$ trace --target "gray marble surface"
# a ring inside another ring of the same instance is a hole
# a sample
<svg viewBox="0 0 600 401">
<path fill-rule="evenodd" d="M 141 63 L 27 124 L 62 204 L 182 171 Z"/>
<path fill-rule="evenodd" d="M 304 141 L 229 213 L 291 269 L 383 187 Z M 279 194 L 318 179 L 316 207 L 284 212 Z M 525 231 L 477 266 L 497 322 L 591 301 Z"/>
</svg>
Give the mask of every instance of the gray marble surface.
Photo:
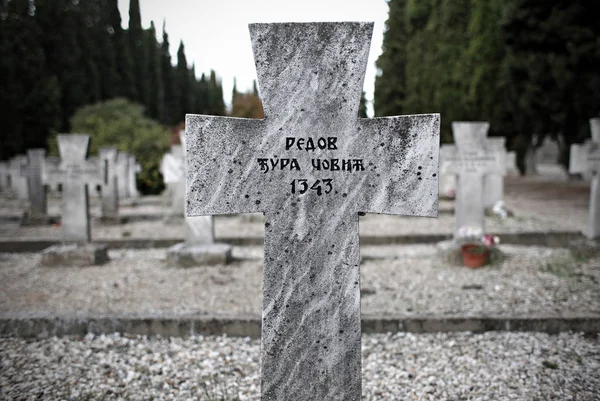
<svg viewBox="0 0 600 401">
<path fill-rule="evenodd" d="M 431 115 L 359 119 L 358 112 L 373 23 L 283 23 L 279 24 L 250 24 L 250 30 L 265 118 L 257 120 L 191 115 L 186 116 L 186 209 L 189 216 L 235 213 L 263 212 L 265 216 L 265 250 L 261 371 L 262 400 L 359 400 L 361 395 L 359 247 L 358 234 L 358 212 L 369 212 L 433 217 L 437 215 L 439 115 Z"/>
</svg>

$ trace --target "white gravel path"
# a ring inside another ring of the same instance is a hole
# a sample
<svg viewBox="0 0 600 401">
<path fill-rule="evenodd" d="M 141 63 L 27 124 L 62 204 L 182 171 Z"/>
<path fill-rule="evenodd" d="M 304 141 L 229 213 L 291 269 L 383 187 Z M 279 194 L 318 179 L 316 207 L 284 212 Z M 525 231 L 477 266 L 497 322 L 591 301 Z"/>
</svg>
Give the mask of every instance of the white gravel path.
<svg viewBox="0 0 600 401">
<path fill-rule="evenodd" d="M 562 313 L 600 313 L 600 258 L 582 262 L 573 258 L 567 250 L 538 247 L 500 246 L 509 258 L 502 263 L 475 270 L 445 264 L 438 259 L 433 245 L 381 246 L 362 247 L 360 252 L 365 258 L 361 264 L 362 312 L 366 314 L 417 316 L 522 315 L 556 316 Z M 165 249 L 143 250 L 110 250 L 111 261 L 107 265 L 81 268 L 65 267 L 51 268 L 40 266 L 40 254 L 0 254 L 0 313 L 18 314 L 44 312 L 62 315 L 115 314 L 150 314 L 154 313 L 215 315 L 224 314 L 247 314 L 260 315 L 262 298 L 262 247 L 234 248 L 234 255 L 250 258 L 225 266 L 201 267 L 184 269 L 166 266 Z"/>
<path fill-rule="evenodd" d="M 114 334 L 98 336 L 52 338 L 34 341 L 15 338 L 0 338 L 0 400 L 113 400 L 259 400 L 259 341 L 245 338 L 212 337 L 170 338 L 125 337 Z M 564 333 L 556 336 L 536 333 L 509 333 L 495 332 L 475 335 L 468 333 L 442 334 L 384 334 L 363 336 L 363 400 L 569 400 L 586 401 L 599 400 L 600 391 L 600 338 L 586 338 L 578 334 Z"/>
</svg>

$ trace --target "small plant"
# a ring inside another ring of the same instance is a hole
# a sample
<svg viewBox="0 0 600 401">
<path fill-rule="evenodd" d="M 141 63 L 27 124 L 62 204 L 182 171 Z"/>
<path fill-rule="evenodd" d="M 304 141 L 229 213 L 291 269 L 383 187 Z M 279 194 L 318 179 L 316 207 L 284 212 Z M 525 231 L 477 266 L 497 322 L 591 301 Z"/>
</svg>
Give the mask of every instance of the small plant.
<svg viewBox="0 0 600 401">
<path fill-rule="evenodd" d="M 468 267 L 476 268 L 485 265 L 489 260 L 490 254 L 490 250 L 496 246 L 499 242 L 499 237 L 487 234 L 483 234 L 483 230 L 478 227 L 463 226 L 459 229 L 457 235 L 457 241 L 461 248 L 463 259 L 463 264 Z"/>
</svg>

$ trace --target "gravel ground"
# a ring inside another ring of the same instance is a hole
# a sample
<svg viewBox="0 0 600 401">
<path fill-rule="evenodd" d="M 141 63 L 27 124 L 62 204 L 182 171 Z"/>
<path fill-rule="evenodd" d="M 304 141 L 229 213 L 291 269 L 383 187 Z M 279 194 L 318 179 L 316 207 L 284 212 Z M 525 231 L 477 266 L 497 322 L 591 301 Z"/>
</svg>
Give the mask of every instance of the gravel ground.
<svg viewBox="0 0 600 401">
<path fill-rule="evenodd" d="M 554 316 L 564 313 L 600 313 L 600 258 L 582 262 L 575 260 L 567 250 L 538 247 L 500 246 L 509 258 L 502 263 L 475 270 L 445 264 L 438 259 L 433 245 L 409 245 L 411 246 L 364 247 L 360 250 L 364 257 L 361 268 L 362 310 L 364 314 L 401 315 L 411 316 L 530 315 Z M 61 315 L 117 314 L 121 313 L 134 314 L 168 313 L 173 314 L 249 314 L 260 315 L 262 294 L 262 247 L 235 248 L 234 256 L 247 258 L 226 266 L 200 267 L 187 269 L 168 267 L 165 260 L 165 250 L 110 250 L 111 261 L 107 265 L 81 268 L 63 267 L 51 268 L 39 266 L 40 254 L 0 254 L 0 313 L 20 314 L 46 312 Z"/>
<path fill-rule="evenodd" d="M 372 236 L 397 236 L 413 234 L 452 234 L 454 225 L 454 217 L 450 214 L 442 214 L 437 218 L 421 218 L 384 215 L 368 214 L 360 218 L 360 234 Z M 185 233 L 183 218 L 180 221 L 168 224 L 162 221 L 136 221 L 119 225 L 105 225 L 97 221 L 92 221 L 92 237 L 96 240 L 130 238 L 183 238 Z M 215 216 L 215 237 L 264 237 L 264 217 L 260 214 L 245 214 L 232 216 Z M 517 216 L 504 220 L 494 217 L 486 218 L 487 231 L 499 234 L 506 233 L 551 231 L 564 231 L 564 227 L 552 221 L 534 217 L 522 216 Z M 22 227 L 17 224 L 1 224 L 0 229 L 0 238 L 21 239 L 54 239 L 60 236 L 60 227 L 53 226 L 35 227 Z"/>
<path fill-rule="evenodd" d="M 259 400 L 259 341 L 245 338 L 211 337 L 169 338 L 124 337 L 114 334 L 98 336 L 52 338 L 34 341 L 15 338 L 0 338 L 0 399 L 91 400 L 122 399 L 139 400 Z M 372 400 L 598 400 L 600 396 L 600 338 L 585 338 L 580 334 L 564 333 L 556 336 L 536 333 L 508 333 L 496 332 L 475 335 L 468 333 L 414 335 L 405 333 L 372 335 L 363 335 L 363 399 Z"/>
</svg>

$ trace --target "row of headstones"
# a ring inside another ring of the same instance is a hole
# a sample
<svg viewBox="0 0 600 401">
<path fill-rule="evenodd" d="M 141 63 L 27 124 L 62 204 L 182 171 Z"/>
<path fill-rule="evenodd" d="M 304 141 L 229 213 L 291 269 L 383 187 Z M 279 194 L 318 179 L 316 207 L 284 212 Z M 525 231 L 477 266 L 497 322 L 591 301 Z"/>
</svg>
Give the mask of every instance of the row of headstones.
<svg viewBox="0 0 600 401">
<path fill-rule="evenodd" d="M 46 186 L 50 193 L 60 193 L 61 183 L 53 183 L 48 177 L 47 171 L 55 170 L 60 163 L 60 157 L 45 157 L 45 149 L 29 149 L 26 155 L 19 155 L 6 162 L 0 162 L 0 191 L 13 192 L 19 200 L 28 200 L 35 195 L 36 189 L 31 187 L 35 184 L 36 176 L 40 176 L 42 184 Z M 136 174 L 142 170 L 134 156 L 124 152 L 119 152 L 113 169 L 118 178 L 118 195 L 120 199 L 139 197 L 136 185 Z M 89 182 L 94 187 L 90 194 L 100 196 L 101 180 L 95 183 Z M 89 157 L 90 162 L 101 163 L 100 157 Z"/>
<path fill-rule="evenodd" d="M 70 192 L 68 182 L 80 180 L 80 185 L 87 185 L 86 198 L 92 193 L 99 193 L 102 198 L 101 205 L 102 217 L 117 217 L 119 198 L 134 198 L 138 196 L 136 184 L 136 174 L 140 168 L 134 156 L 124 152 L 118 152 L 116 148 L 102 148 L 98 157 L 86 159 L 89 140 L 89 136 L 61 135 L 59 146 L 61 158 L 45 157 L 45 149 L 32 149 L 27 151 L 27 156 L 17 156 L 7 163 L 0 163 L 0 189 L 15 192 L 18 199 L 29 201 L 28 218 L 44 221 L 47 217 L 47 188 L 51 191 L 61 189 L 63 203 L 69 211 L 71 206 L 81 206 L 77 195 Z M 75 236 L 77 240 L 84 240 L 86 234 L 82 232 Z M 81 168 L 85 160 L 85 170 Z"/>
</svg>

